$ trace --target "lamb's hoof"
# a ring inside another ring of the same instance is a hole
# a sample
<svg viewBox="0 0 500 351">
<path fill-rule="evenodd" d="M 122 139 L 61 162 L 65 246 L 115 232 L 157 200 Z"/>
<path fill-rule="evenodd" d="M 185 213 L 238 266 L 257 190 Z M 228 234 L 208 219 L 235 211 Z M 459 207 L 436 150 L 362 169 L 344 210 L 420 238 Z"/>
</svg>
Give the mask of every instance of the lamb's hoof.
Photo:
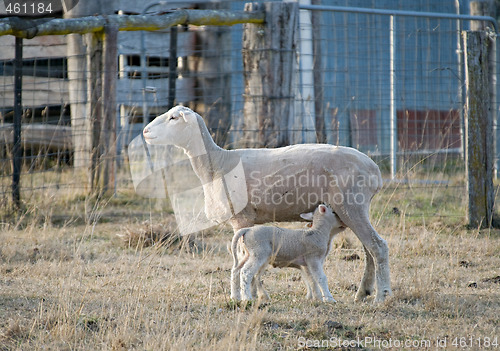
<svg viewBox="0 0 500 351">
<path fill-rule="evenodd" d="M 240 302 L 241 301 L 230 298 L 226 304 L 226 305 L 229 310 L 238 310 L 236 309 L 240 308 Z"/>
<path fill-rule="evenodd" d="M 247 310 L 256 303 L 255 302 L 254 300 L 245 300 L 239 299 L 237 300 L 232 298 L 230 299 L 229 299 L 226 305 L 227 305 L 228 309 L 233 310 L 238 310 L 242 309 L 243 310 Z"/>
<path fill-rule="evenodd" d="M 328 303 L 337 303 L 337 301 L 332 297 L 324 297 L 323 300 L 323 302 Z"/>
</svg>

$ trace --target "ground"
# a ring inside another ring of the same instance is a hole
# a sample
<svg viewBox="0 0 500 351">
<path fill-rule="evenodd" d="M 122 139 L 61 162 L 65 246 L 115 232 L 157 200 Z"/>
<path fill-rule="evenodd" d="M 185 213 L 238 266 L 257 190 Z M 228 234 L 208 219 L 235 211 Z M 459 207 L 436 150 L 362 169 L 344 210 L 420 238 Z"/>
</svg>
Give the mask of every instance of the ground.
<svg viewBox="0 0 500 351">
<path fill-rule="evenodd" d="M 296 269 L 269 269 L 262 279 L 272 299 L 268 302 L 244 307 L 235 305 L 230 299 L 230 270 L 232 261 L 226 247 L 232 235 L 230 228 L 222 225 L 191 238 L 168 237 L 176 225 L 167 204 L 136 198 L 132 193 L 118 194 L 112 200 L 66 199 L 61 208 L 74 209 L 74 215 L 62 215 L 53 205 L 48 212 L 39 207 L 25 210 L 25 215 L 3 224 L 0 233 L 0 350 L 207 350 L 248 349 L 267 350 L 324 348 L 332 350 L 417 349 L 499 349 L 500 271 L 500 231 L 467 228 L 463 200 L 463 184 L 423 187 L 389 186 L 375 198 L 372 213 L 373 224 L 389 244 L 391 274 L 394 296 L 381 304 L 375 306 L 371 300 L 361 303 L 354 303 L 354 294 L 363 274 L 364 254 L 358 240 L 349 230 L 336 237 L 325 268 L 336 304 L 310 302 L 305 299 L 305 287 Z"/>
</svg>

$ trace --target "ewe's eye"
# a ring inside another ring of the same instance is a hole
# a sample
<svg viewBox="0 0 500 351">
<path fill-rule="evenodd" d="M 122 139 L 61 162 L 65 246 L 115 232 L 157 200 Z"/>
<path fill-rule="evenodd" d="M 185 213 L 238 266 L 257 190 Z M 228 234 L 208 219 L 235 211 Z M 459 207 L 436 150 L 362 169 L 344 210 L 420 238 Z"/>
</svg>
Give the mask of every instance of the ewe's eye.
<svg viewBox="0 0 500 351">
<path fill-rule="evenodd" d="M 179 119 L 180 116 L 176 115 L 171 115 L 169 119 L 169 122 L 171 120 L 175 120 Z"/>
</svg>

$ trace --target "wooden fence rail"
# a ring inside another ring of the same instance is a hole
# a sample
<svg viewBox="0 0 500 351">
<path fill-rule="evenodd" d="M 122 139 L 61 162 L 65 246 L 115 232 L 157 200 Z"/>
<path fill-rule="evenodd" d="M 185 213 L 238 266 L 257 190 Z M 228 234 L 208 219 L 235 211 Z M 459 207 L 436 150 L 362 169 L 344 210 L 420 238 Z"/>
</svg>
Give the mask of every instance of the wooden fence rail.
<svg viewBox="0 0 500 351">
<path fill-rule="evenodd" d="M 264 12 L 254 12 L 219 10 L 175 10 L 177 11 L 165 14 L 151 15 L 124 15 L 90 16 L 77 18 L 63 19 L 27 19 L 15 17 L 0 19 L 0 36 L 5 35 L 11 35 L 22 38 L 30 39 L 36 36 L 51 35 L 80 34 L 103 32 L 106 25 L 112 25 L 117 27 L 119 31 L 161 30 L 169 28 L 173 26 L 187 24 L 199 26 L 206 25 L 232 25 L 242 23 L 263 23 L 265 16 Z"/>
</svg>

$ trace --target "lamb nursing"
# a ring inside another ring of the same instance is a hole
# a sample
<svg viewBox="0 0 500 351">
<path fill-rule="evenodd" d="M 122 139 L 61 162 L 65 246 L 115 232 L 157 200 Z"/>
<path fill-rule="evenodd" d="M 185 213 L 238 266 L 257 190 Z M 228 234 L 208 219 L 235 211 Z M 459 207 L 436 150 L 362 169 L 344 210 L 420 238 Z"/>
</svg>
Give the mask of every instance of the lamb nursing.
<svg viewBox="0 0 500 351">
<path fill-rule="evenodd" d="M 228 218 L 234 230 L 275 221 L 279 222 L 300 220 L 300 214 L 313 211 L 321 203 L 329 205 L 343 223 L 353 231 L 363 244 L 366 257 L 364 274 L 355 299 L 362 300 L 373 293 L 377 286 L 375 301 L 379 302 L 391 295 L 388 247 L 386 242 L 371 225 L 369 218 L 370 201 L 383 185 L 379 168 L 368 156 L 352 148 L 325 144 L 302 144 L 273 149 L 246 149 L 224 150 L 215 144 L 201 116 L 186 107 L 176 106 L 147 125 L 142 132 L 147 144 L 174 145 L 183 149 L 203 187 L 206 217 L 216 222 L 220 222 Z"/>
<path fill-rule="evenodd" d="M 237 231 L 232 240 L 231 248 L 233 257 L 233 266 L 231 274 L 231 299 L 248 301 L 252 300 L 252 285 L 256 287 L 259 298 L 269 298 L 260 284 L 260 276 L 265 270 L 268 263 L 276 267 L 292 267 L 301 269 L 303 278 L 307 288 L 307 298 L 328 302 L 336 302 L 328 289 L 327 278 L 322 267 L 330 248 L 330 244 L 333 236 L 343 230 L 342 224 L 329 207 L 320 204 L 314 213 L 305 214 L 304 219 L 308 215 L 312 216 L 312 226 L 307 229 L 287 229 L 270 226 L 258 226 L 250 228 L 244 228 Z M 246 255 L 239 262 L 237 250 L 238 243 Z"/>
</svg>

